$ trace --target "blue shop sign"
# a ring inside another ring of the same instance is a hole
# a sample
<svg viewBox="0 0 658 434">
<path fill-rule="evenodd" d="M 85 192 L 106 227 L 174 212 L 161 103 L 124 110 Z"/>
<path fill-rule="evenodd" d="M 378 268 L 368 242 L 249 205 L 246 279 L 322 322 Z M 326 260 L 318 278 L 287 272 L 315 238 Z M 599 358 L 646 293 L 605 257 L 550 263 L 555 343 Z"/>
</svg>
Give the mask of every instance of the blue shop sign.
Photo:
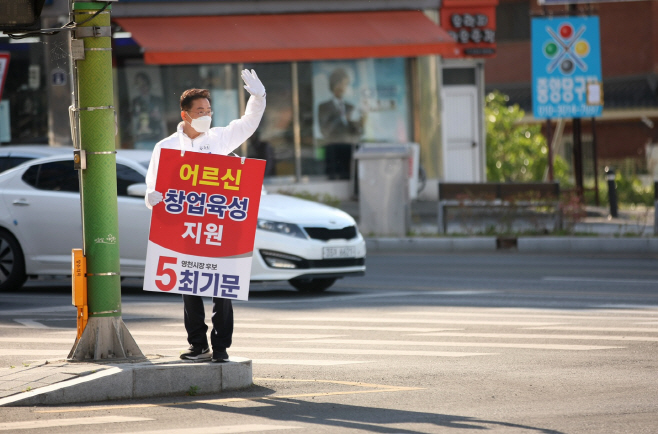
<svg viewBox="0 0 658 434">
<path fill-rule="evenodd" d="M 554 119 L 561 118 L 596 117 L 602 114 L 601 82 L 602 83 L 599 21 L 599 17 L 550 17 L 550 18 L 532 18 L 532 92 L 534 117 L 540 119 L 550 118 Z"/>
</svg>

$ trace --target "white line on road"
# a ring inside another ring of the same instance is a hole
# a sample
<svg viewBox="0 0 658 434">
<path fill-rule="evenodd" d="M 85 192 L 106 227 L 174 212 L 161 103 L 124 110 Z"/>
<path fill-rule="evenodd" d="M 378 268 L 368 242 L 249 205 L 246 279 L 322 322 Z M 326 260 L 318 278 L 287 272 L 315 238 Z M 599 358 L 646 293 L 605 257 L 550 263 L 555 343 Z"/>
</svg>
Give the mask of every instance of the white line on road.
<svg viewBox="0 0 658 434">
<path fill-rule="evenodd" d="M 416 323 L 439 324 L 457 324 L 480 325 L 520 326 L 545 326 L 560 325 L 560 323 L 550 322 L 493 321 L 479 321 L 444 319 L 398 318 L 391 318 L 345 317 L 323 317 L 316 316 L 312 317 L 292 317 L 285 320 L 290 321 L 334 322 L 381 323 Z"/>
<path fill-rule="evenodd" d="M 199 427 L 195 426 L 192 431 L 189 427 L 167 430 L 139 431 L 134 431 L 121 434 L 178 434 L 182 432 L 193 431 L 197 431 L 206 434 L 222 434 L 226 433 L 231 434 L 257 432 L 262 432 L 278 430 L 284 430 L 299 429 L 303 427 L 263 424 L 240 424 L 242 425 L 221 426 Z"/>
<path fill-rule="evenodd" d="M 313 325 L 305 324 L 303 327 L 304 330 L 337 330 L 360 331 L 383 331 L 406 332 L 433 332 L 459 330 L 464 330 L 460 328 L 434 328 L 412 327 L 394 327 L 362 326 L 323 325 Z M 286 324 L 274 324 L 270 323 L 254 324 L 236 323 L 235 328 L 236 330 L 245 328 L 256 329 L 288 329 L 299 330 L 301 326 L 297 324 L 292 325 Z M 163 326 L 172 327 L 183 327 L 183 323 L 177 323 L 173 324 L 166 324 Z"/>
<path fill-rule="evenodd" d="M 587 278 L 573 277 L 551 276 L 546 276 L 541 278 L 544 281 L 571 282 L 603 283 L 626 284 L 641 284 L 654 285 L 658 284 L 658 280 L 650 280 L 628 279 L 620 279 L 598 278 Z"/>
<path fill-rule="evenodd" d="M 467 337 L 513 339 L 545 339 L 568 340 L 599 340 L 628 341 L 658 342 L 658 337 L 646 337 L 603 335 L 575 335 L 553 334 L 530 334 L 508 333 L 464 333 L 440 332 L 438 333 L 428 333 L 414 334 L 410 336 L 425 336 L 448 337 Z"/>
<path fill-rule="evenodd" d="M 62 427 L 82 425 L 104 424 L 111 423 L 123 423 L 132 422 L 151 421 L 155 419 L 136 417 L 111 416 L 103 416 L 99 417 L 91 417 L 77 418 L 61 419 L 41 420 L 14 422 L 0 423 L 0 431 L 19 430 L 58 427 Z"/>
<path fill-rule="evenodd" d="M 442 357 L 465 357 L 474 356 L 493 355 L 497 353 L 477 353 L 455 352 L 431 351 L 397 350 L 386 350 L 344 349 L 312 348 L 299 348 L 301 347 L 287 348 L 259 347 L 231 347 L 230 351 L 237 353 L 264 353 L 317 354 L 336 354 L 343 355 L 347 354 L 356 355 L 372 355 L 395 356 L 419 356 Z"/>
<path fill-rule="evenodd" d="M 279 304 L 302 303 L 323 303 L 339 301 L 348 301 L 358 299 L 381 298 L 402 297 L 437 296 L 466 296 L 487 294 L 499 292 L 498 291 L 482 290 L 439 291 L 435 290 L 428 290 L 426 291 L 403 291 L 397 292 L 393 291 L 389 292 L 384 291 L 372 293 L 347 295 L 327 296 L 299 299 L 273 300 L 259 300 L 251 299 L 246 303 L 253 304 Z"/>
<path fill-rule="evenodd" d="M 537 349 L 554 350 L 583 351 L 617 349 L 626 347 L 562 344 L 531 344 L 480 342 L 476 343 L 470 342 L 448 342 L 414 341 L 384 340 L 332 339 L 322 339 L 314 342 L 321 343 L 348 345 L 379 345 L 393 348 L 403 346 L 432 346 L 455 347 L 499 348 Z"/>
<path fill-rule="evenodd" d="M 72 314 L 74 319 L 76 316 L 76 308 L 73 306 L 53 306 L 51 307 L 47 307 L 27 309 L 7 310 L 0 310 L 0 316 L 32 315 L 41 313 L 46 314 L 60 313 Z"/>
<path fill-rule="evenodd" d="M 529 327 L 525 329 L 538 330 L 552 330 L 575 331 L 589 331 L 612 332 L 626 332 L 649 333 L 658 333 L 658 328 L 629 328 L 619 327 L 589 327 L 567 326 L 545 326 L 540 327 Z"/>
<path fill-rule="evenodd" d="M 457 317 L 510 318 L 525 318 L 546 319 L 573 320 L 623 320 L 625 321 L 630 320 L 634 321 L 641 320 L 656 320 L 652 317 L 642 318 L 643 317 L 613 316 L 606 313 L 596 316 L 582 316 L 566 314 L 562 315 L 558 314 L 519 313 L 494 313 L 472 312 L 449 312 L 436 310 L 430 311 L 418 311 L 394 312 L 390 313 L 397 316 L 407 315 L 412 316 L 427 316 L 442 317 L 446 316 Z"/>
<path fill-rule="evenodd" d="M 0 356 L 30 356 L 43 357 L 47 356 L 62 357 L 67 357 L 69 350 L 49 350 L 17 349 L 0 349 Z"/>
<path fill-rule="evenodd" d="M 43 324 L 32 319 L 14 319 L 14 321 L 18 323 L 23 325 L 24 327 L 31 328 L 46 329 L 51 328 Z"/>
<path fill-rule="evenodd" d="M 237 338 L 268 339 L 314 339 L 323 338 L 340 337 L 346 335 L 309 334 L 299 333 L 300 334 L 288 333 L 262 333 L 240 332 L 238 331 L 233 334 L 234 339 Z M 134 336 L 153 336 L 176 337 L 187 337 L 187 332 L 183 331 L 168 332 L 156 331 L 145 331 L 141 330 L 139 331 L 129 331 Z M 239 328 L 239 326 L 234 328 Z"/>
<path fill-rule="evenodd" d="M 318 366 L 328 366 L 343 365 L 352 364 L 371 363 L 367 361 L 347 361 L 325 360 L 294 359 L 252 359 L 252 363 L 257 364 L 280 365 L 295 365 Z"/>
</svg>

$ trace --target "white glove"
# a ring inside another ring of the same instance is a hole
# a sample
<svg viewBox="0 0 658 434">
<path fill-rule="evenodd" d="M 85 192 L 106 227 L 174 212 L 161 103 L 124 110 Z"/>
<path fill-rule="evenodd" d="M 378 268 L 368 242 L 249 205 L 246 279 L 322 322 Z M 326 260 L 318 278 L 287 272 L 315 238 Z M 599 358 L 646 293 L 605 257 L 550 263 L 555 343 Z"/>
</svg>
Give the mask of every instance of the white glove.
<svg viewBox="0 0 658 434">
<path fill-rule="evenodd" d="M 253 69 L 251 71 L 244 69 L 241 74 L 241 76 L 245 84 L 244 88 L 252 95 L 260 97 L 264 97 L 266 94 L 265 88 L 264 86 Z"/>
<path fill-rule="evenodd" d="M 147 200 L 148 202 L 151 206 L 152 207 L 161 202 L 162 202 L 163 198 L 163 194 L 157 191 L 154 191 L 150 193 L 147 193 Z"/>
</svg>

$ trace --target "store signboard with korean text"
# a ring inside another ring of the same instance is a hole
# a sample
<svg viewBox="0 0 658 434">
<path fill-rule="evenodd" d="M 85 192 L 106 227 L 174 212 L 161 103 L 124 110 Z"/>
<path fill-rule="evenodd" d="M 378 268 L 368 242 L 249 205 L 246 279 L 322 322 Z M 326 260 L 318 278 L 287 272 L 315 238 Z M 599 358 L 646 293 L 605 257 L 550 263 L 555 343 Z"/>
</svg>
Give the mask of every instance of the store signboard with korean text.
<svg viewBox="0 0 658 434">
<path fill-rule="evenodd" d="M 534 117 L 540 119 L 578 118 L 583 117 L 596 117 L 601 115 L 603 106 L 599 22 L 598 17 L 553 17 L 549 18 L 532 18 L 532 93 Z"/>
<path fill-rule="evenodd" d="M 161 153 L 155 190 L 163 193 L 163 202 L 153 207 L 150 228 L 143 290 L 243 300 L 248 299 L 252 257 L 265 164 L 264 160 L 249 159 L 191 152 L 187 152 L 182 156 L 179 150 L 163 149 Z"/>
<path fill-rule="evenodd" d="M 499 0 L 486 0 L 475 2 L 465 2 L 461 0 L 444 0 L 440 13 L 440 24 L 453 38 L 458 43 L 459 51 L 455 57 L 493 57 L 496 52 L 496 6 Z"/>
</svg>

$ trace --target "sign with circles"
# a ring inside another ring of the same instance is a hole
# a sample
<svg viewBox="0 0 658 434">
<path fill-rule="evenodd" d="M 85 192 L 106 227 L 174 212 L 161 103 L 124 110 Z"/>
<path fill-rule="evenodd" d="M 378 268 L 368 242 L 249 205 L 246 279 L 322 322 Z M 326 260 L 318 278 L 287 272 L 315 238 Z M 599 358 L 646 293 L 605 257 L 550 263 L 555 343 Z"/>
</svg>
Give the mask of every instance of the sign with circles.
<svg viewBox="0 0 658 434">
<path fill-rule="evenodd" d="M 602 99 L 601 92 L 602 80 L 600 46 L 599 17 L 549 17 L 549 18 L 532 18 L 532 83 L 533 113 L 535 118 L 550 119 L 592 117 L 600 116 L 602 112 Z"/>
</svg>

